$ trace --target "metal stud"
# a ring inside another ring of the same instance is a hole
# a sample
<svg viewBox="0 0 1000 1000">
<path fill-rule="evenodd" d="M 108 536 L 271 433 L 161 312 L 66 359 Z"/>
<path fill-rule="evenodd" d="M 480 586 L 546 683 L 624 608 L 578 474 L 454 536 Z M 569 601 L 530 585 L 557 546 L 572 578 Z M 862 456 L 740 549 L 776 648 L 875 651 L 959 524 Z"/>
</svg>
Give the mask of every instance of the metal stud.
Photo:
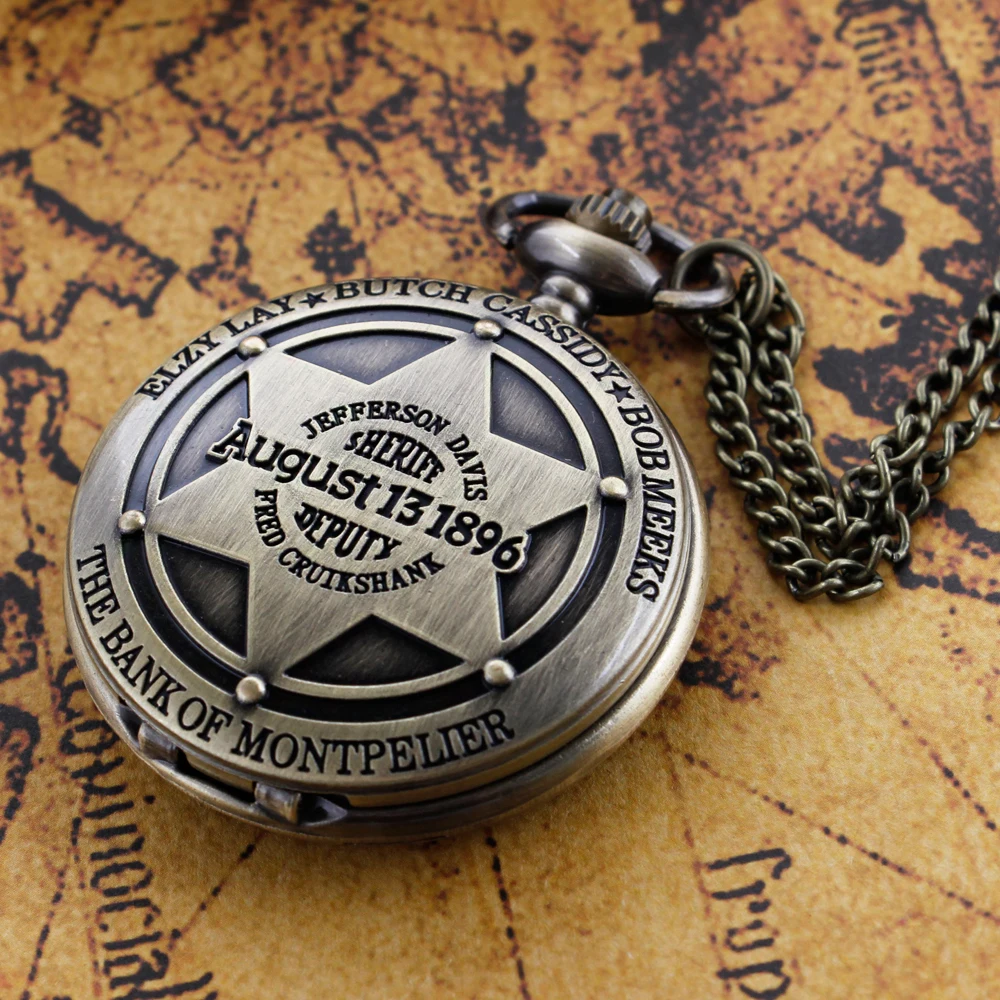
<svg viewBox="0 0 1000 1000">
<path fill-rule="evenodd" d="M 235 691 L 237 701 L 242 705 L 248 706 L 256 704 L 263 700 L 268 691 L 267 683 L 261 675 L 251 674 L 242 678 L 237 685 Z"/>
<path fill-rule="evenodd" d="M 245 359 L 257 356 L 261 354 L 266 350 L 268 345 L 261 336 L 252 335 L 243 339 L 238 346 L 237 351 L 240 356 Z"/>
<path fill-rule="evenodd" d="M 490 687 L 508 687 L 516 677 L 516 671 L 510 663 L 502 659 L 496 658 L 488 661 L 483 668 L 483 678 Z"/>
<path fill-rule="evenodd" d="M 125 535 L 130 535 L 143 531 L 146 525 L 146 518 L 143 512 L 139 510 L 125 510 L 118 519 L 118 529 L 120 534 Z"/>
<path fill-rule="evenodd" d="M 480 319 L 473 325 L 473 332 L 476 337 L 485 340 L 496 340 L 502 335 L 503 331 L 502 327 L 495 321 L 490 319 Z"/>
<path fill-rule="evenodd" d="M 605 498 L 613 500 L 622 501 L 626 500 L 629 495 L 629 489 L 627 484 L 622 478 L 610 476 L 604 478 L 600 481 L 599 488 L 600 495 Z"/>
</svg>

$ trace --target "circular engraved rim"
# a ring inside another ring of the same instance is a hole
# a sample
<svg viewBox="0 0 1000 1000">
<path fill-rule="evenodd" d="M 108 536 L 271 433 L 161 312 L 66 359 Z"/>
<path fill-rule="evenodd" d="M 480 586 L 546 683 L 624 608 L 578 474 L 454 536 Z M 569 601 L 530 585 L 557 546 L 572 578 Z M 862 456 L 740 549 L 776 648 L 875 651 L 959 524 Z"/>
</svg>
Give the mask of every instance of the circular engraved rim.
<svg viewBox="0 0 1000 1000">
<path fill-rule="evenodd" d="M 622 740 L 669 683 L 692 640 L 704 595 L 706 519 L 690 461 L 668 421 L 630 373 L 585 333 L 512 296 L 450 281 L 399 278 L 349 281 L 303 290 L 246 310 L 192 341 L 149 377 L 110 423 L 84 471 L 71 519 L 66 603 L 72 643 L 88 686 L 111 721 L 159 770 L 220 808 L 260 822 L 302 829 L 252 797 L 257 786 L 336 801 L 353 816 L 365 809 L 399 823 L 398 811 L 412 809 L 425 817 L 405 829 L 449 826 L 429 804 L 446 796 L 465 797 L 477 819 L 484 812 L 488 785 L 513 802 L 512 783 L 543 790 L 565 780 L 571 758 L 594 759 Z M 472 340 L 484 351 L 502 351 L 523 372 L 545 370 L 545 391 L 558 407 L 571 396 L 589 407 L 563 406 L 577 439 L 594 443 L 583 465 L 593 473 L 593 490 L 585 502 L 587 543 L 577 548 L 569 575 L 522 631 L 493 652 L 512 666 L 513 682 L 494 686 L 483 680 L 482 663 L 463 662 L 426 681 L 382 684 L 371 698 L 353 686 L 267 681 L 260 699 L 244 705 L 236 696 L 236 685 L 250 670 L 192 620 L 169 580 L 153 543 L 157 512 L 148 505 L 159 497 L 175 446 L 197 418 L 193 404 L 229 384 L 270 355 L 342 334 L 388 327 Z M 377 822 L 370 818 L 340 827 L 311 831 L 331 836 L 371 838 Z M 117 524 L 124 511 L 141 511 L 153 527 L 123 535 Z M 484 318 L 501 325 L 500 337 L 477 338 L 472 327 Z M 250 334 L 268 346 L 242 355 L 238 346 Z M 325 770 L 305 746 L 332 748 Z M 150 740 L 174 750 L 165 756 L 149 753 Z M 609 491 L 600 484 L 610 478 L 625 484 Z M 390 711 L 404 689 L 411 699 Z"/>
</svg>

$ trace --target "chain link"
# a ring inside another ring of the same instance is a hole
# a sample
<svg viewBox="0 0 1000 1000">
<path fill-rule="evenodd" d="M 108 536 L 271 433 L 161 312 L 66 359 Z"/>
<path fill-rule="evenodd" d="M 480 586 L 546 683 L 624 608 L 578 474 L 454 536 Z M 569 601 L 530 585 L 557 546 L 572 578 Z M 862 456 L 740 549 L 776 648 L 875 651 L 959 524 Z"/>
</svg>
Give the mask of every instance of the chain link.
<svg viewBox="0 0 1000 1000">
<path fill-rule="evenodd" d="M 973 446 L 986 430 L 1000 430 L 1000 269 L 971 319 L 959 328 L 957 343 L 942 354 L 932 371 L 920 380 L 912 397 L 896 408 L 894 428 L 870 441 L 868 462 L 849 469 L 835 485 L 813 447 L 811 427 L 795 387 L 794 372 L 806 332 L 803 311 L 761 253 L 738 239 L 715 239 L 698 245 L 686 235 L 653 220 L 645 201 L 622 188 L 574 201 L 560 194 L 528 191 L 502 197 L 486 212 L 486 228 L 506 249 L 518 248 L 523 263 L 540 281 L 536 300 L 581 324 L 589 317 L 580 310 L 580 295 L 610 314 L 640 312 L 649 307 L 672 314 L 709 345 L 708 422 L 718 439 L 715 451 L 734 484 L 746 494 L 744 508 L 755 524 L 771 568 L 784 575 L 791 594 L 802 601 L 824 594 L 838 602 L 872 595 L 884 586 L 879 570 L 882 560 L 898 564 L 909 554 L 911 525 L 928 510 L 931 498 L 947 484 L 955 455 Z M 549 220 L 520 229 L 517 219 L 524 215 L 568 217 L 589 237 L 577 247 L 563 229 L 553 236 Z M 639 278 L 651 275 L 638 244 L 678 256 L 667 280 L 660 276 L 648 286 Z M 750 389 L 755 393 L 770 455 L 761 450 L 748 400 Z M 737 290 L 721 257 L 741 257 L 748 266 Z M 969 388 L 968 417 L 943 421 Z M 687 276 L 696 274 L 702 287 L 692 287 Z M 528 253 L 522 244 L 527 233 L 533 242 Z"/>
<path fill-rule="evenodd" d="M 792 594 L 803 602 L 824 593 L 833 601 L 848 601 L 874 594 L 884 585 L 878 567 L 883 560 L 899 564 L 910 551 L 910 525 L 927 511 L 931 498 L 947 484 L 954 455 L 973 446 L 985 430 L 1000 430 L 1000 269 L 971 319 L 960 327 L 956 345 L 943 352 L 934 369 L 920 380 L 912 397 L 896 408 L 894 428 L 870 441 L 870 462 L 848 469 L 834 487 L 813 445 L 811 428 L 795 386 L 794 371 L 806 332 L 804 314 L 782 280 L 756 251 L 737 240 L 714 240 L 688 250 L 678 262 L 671 284 L 679 286 L 692 266 L 723 253 L 739 255 L 750 263 L 734 301 L 722 311 L 681 320 L 704 339 L 712 352 L 706 395 L 709 407 L 708 423 L 717 438 L 716 452 L 732 483 L 746 494 L 743 508 L 755 523 L 771 569 L 783 575 Z M 775 463 L 761 449 L 747 400 L 750 389 L 757 395 L 759 413 L 767 426 L 766 441 Z M 981 375 L 981 385 L 968 398 L 968 418 L 941 421 Z"/>
</svg>

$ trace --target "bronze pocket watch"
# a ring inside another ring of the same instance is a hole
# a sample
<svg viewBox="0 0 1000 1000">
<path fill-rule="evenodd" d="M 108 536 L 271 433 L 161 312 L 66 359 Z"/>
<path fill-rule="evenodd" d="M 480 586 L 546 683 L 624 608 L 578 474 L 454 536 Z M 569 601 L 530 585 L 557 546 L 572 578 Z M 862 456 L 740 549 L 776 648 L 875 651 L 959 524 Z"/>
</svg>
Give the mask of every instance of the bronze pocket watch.
<svg viewBox="0 0 1000 1000">
<path fill-rule="evenodd" d="M 797 306 L 761 256 L 735 240 L 699 244 L 654 221 L 640 198 L 618 189 L 578 199 L 527 192 L 500 199 L 489 212 L 487 227 L 539 280 L 531 302 L 457 280 L 404 277 L 347 280 L 278 296 L 229 318 L 181 348 L 143 382 L 110 423 L 88 462 L 73 507 L 65 588 L 70 640 L 93 699 L 119 735 L 165 778 L 216 808 L 267 827 L 340 840 L 385 840 L 432 836 L 496 816 L 563 785 L 619 745 L 658 702 L 689 648 L 702 611 L 708 566 L 707 517 L 691 461 L 669 421 L 631 373 L 583 329 L 593 313 L 676 312 L 713 350 L 708 400 L 720 455 L 746 499 L 771 562 L 798 596 L 858 597 L 880 587 L 879 562 L 905 556 L 911 523 L 947 476 L 949 458 L 995 424 L 993 366 L 1000 334 L 1000 290 L 993 292 L 944 362 L 902 410 L 896 430 L 872 443 L 872 460 L 832 487 L 819 465 L 791 376 L 805 326 Z M 927 448 L 937 422 L 982 368 L 984 387 L 972 397 L 970 419 L 946 425 L 942 450 Z M 782 486 L 757 442 L 745 401 L 750 386 L 759 393 Z M 740 254 L 750 265 L 738 288 L 719 254 Z M 656 250 L 675 261 L 666 275 L 648 256 Z"/>
</svg>

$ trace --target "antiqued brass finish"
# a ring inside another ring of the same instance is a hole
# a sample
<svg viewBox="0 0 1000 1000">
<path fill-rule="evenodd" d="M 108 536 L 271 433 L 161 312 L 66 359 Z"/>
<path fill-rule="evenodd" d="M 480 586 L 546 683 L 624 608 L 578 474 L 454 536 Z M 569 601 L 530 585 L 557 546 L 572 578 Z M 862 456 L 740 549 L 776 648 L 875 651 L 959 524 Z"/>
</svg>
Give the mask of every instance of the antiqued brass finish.
<svg viewBox="0 0 1000 1000">
<path fill-rule="evenodd" d="M 89 690 L 117 732 L 162 775 L 216 807 L 268 827 L 345 840 L 427 837 L 510 810 L 566 783 L 620 743 L 659 699 L 688 649 L 700 614 L 706 579 L 706 518 L 693 470 L 675 431 L 632 375 L 592 339 L 553 310 L 459 282 L 393 278 L 344 281 L 271 299 L 222 323 L 179 352 L 144 382 L 107 429 L 84 472 L 72 515 L 65 597 L 71 640 Z"/>
<path fill-rule="evenodd" d="M 103 435 L 83 475 L 72 516 L 65 598 L 70 636 L 88 687 L 116 731 L 165 777 L 219 808 L 267 826 L 342 840 L 432 836 L 510 810 L 569 781 L 620 742 L 659 699 L 688 649 L 700 616 L 707 575 L 706 516 L 691 464 L 671 425 L 631 374 L 581 329 L 594 312 L 670 311 L 711 346 L 710 423 L 770 559 L 796 597 L 852 600 L 880 589 L 879 562 L 904 558 L 913 522 L 947 481 L 951 457 L 994 428 L 1000 346 L 1000 276 L 958 342 L 899 412 L 895 430 L 872 441 L 872 462 L 846 473 L 835 492 L 816 456 L 792 376 L 805 328 L 801 311 L 760 252 L 737 240 L 694 241 L 652 219 L 645 202 L 621 188 L 579 199 L 527 192 L 500 199 L 487 214 L 487 227 L 537 278 L 532 302 L 454 281 L 412 278 L 350 280 L 279 296 L 225 321 L 184 348 L 143 383 Z M 758 445 L 746 404 L 748 386 L 759 394 L 785 491 Z M 940 419 L 981 372 L 968 420 L 947 422 L 937 451 L 928 443 Z M 750 265 L 738 289 L 721 255 L 741 257 Z M 666 272 L 643 252 L 654 249 L 676 257 Z"/>
</svg>

